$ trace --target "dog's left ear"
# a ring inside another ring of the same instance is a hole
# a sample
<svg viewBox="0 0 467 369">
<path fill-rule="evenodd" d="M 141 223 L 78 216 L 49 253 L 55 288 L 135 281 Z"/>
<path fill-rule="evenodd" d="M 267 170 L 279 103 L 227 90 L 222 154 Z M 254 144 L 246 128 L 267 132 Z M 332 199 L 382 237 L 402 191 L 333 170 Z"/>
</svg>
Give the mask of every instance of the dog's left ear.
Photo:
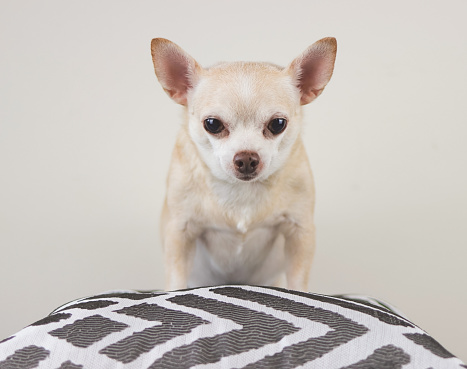
<svg viewBox="0 0 467 369">
<path fill-rule="evenodd" d="M 337 49 L 337 44 L 336 39 L 332 37 L 327 37 L 316 42 L 307 49 L 288 66 L 287 71 L 295 81 L 297 86 L 300 89 L 301 95 L 300 105 L 308 104 L 321 94 L 327 84 L 332 76 Z"/>
<path fill-rule="evenodd" d="M 182 105 L 187 105 L 187 95 L 189 90 L 195 86 L 198 81 L 202 69 L 196 61 L 181 48 L 171 41 L 161 38 L 154 38 L 151 43 L 151 51 L 155 72 L 159 81 L 167 94 L 176 102 Z"/>
</svg>

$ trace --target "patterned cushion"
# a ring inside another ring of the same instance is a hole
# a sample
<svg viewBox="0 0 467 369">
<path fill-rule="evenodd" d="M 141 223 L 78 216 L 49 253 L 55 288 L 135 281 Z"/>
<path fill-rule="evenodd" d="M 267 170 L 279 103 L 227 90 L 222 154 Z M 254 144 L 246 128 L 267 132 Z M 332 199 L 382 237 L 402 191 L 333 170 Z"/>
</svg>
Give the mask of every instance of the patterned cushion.
<svg viewBox="0 0 467 369">
<path fill-rule="evenodd" d="M 284 289 L 246 286 L 218 286 L 171 292 L 116 292 L 80 299 L 60 307 L 47 317 L 33 324 L 0 343 L 0 369 L 13 368 L 87 369 L 94 368 L 168 368 L 172 369 L 191 368 L 346 368 L 350 369 L 391 368 L 467 368 L 462 363 L 422 330 L 387 306 L 372 299 L 347 296 L 327 296 L 309 293 L 301 293 Z"/>
</svg>

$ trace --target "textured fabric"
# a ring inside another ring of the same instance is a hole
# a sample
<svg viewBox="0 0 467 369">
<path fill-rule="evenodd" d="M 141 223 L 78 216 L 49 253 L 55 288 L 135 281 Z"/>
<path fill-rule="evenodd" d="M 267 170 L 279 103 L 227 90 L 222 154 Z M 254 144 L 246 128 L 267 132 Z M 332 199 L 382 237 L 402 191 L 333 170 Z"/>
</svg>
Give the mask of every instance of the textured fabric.
<svg viewBox="0 0 467 369">
<path fill-rule="evenodd" d="M 164 293 L 116 292 L 80 299 L 60 307 L 49 316 L 33 324 L 0 343 L 0 369 L 48 368 L 52 369 L 155 368 L 334 368 L 358 369 L 435 368 L 467 368 L 435 340 L 385 304 L 370 298 L 355 296 L 329 296 L 272 288 L 245 286 L 219 286 Z"/>
</svg>

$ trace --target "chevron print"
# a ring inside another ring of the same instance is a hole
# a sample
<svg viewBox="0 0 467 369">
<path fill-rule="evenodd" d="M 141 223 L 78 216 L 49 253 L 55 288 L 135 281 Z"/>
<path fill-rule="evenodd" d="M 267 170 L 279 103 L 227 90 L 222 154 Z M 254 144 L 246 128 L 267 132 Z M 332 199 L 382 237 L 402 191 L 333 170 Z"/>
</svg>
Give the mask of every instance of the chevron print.
<svg viewBox="0 0 467 369">
<path fill-rule="evenodd" d="M 313 322 L 317 322 L 325 324 L 332 329 L 323 336 L 309 339 L 290 346 L 275 355 L 269 356 L 251 365 L 251 368 L 272 368 L 276 367 L 287 368 L 293 368 L 322 356 L 336 347 L 364 334 L 369 330 L 365 327 L 339 314 L 317 307 L 312 307 L 306 304 L 298 302 L 290 303 L 290 299 L 254 291 L 250 291 L 240 288 L 227 287 L 212 290 L 216 293 L 249 301 L 261 302 L 267 306 L 272 307 L 278 311 L 286 311 L 297 317 L 303 317 Z M 300 357 L 296 357 L 296 352 L 301 352 Z"/>
<path fill-rule="evenodd" d="M 202 364 L 215 363 L 226 357 L 259 348 L 271 343 L 278 342 L 284 337 L 300 330 L 290 323 L 259 311 L 252 310 L 245 307 L 202 297 L 192 294 L 181 295 L 168 299 L 173 303 L 205 311 L 221 318 L 230 320 L 239 325 L 242 329 L 235 329 L 212 337 L 200 338 L 191 344 L 176 348 L 165 354 L 152 365 L 150 369 L 167 367 L 188 368 Z"/>
<path fill-rule="evenodd" d="M 46 317 L 0 342 L 0 369 L 49 368 L 53 369 L 106 368 L 180 369 L 187 368 L 314 368 L 357 369 L 384 368 L 466 368 L 466 366 L 426 333 L 386 305 L 370 298 L 355 296 L 327 296 L 281 289 L 250 286 L 217 286 L 164 293 L 127 291 L 108 293 L 77 300 L 62 306 Z"/>
<path fill-rule="evenodd" d="M 103 338 L 112 333 L 121 331 L 128 327 L 126 324 L 113 321 L 100 315 L 93 315 L 64 326 L 64 327 L 53 330 L 49 334 L 60 339 L 64 339 L 68 342 L 77 347 L 86 348 L 99 341 Z"/>
<path fill-rule="evenodd" d="M 184 335 L 190 332 L 199 325 L 208 324 L 208 322 L 193 315 L 179 311 L 167 309 L 156 305 L 144 303 L 117 311 L 119 313 L 137 317 L 150 321 L 160 321 L 162 325 L 155 326 L 133 334 L 101 350 L 100 353 L 104 354 L 123 363 L 128 363 L 134 360 L 143 353 L 148 352 L 153 348 L 178 336 Z"/>
<path fill-rule="evenodd" d="M 40 361 L 45 360 L 49 356 L 50 352 L 43 348 L 32 345 L 22 348 L 17 350 L 0 363 L 0 369 L 13 368 L 34 368 L 39 365 Z"/>
</svg>

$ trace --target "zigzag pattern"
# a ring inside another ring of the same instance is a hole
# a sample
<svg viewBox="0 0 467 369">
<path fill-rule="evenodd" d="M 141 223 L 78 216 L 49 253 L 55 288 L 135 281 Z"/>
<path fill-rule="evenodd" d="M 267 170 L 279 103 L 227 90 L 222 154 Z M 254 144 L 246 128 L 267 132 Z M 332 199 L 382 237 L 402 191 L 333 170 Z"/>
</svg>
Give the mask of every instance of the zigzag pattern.
<svg viewBox="0 0 467 369">
<path fill-rule="evenodd" d="M 367 298 L 326 296 L 280 289 L 248 286 L 220 286 L 163 293 L 118 292 L 89 297 L 69 303 L 56 310 L 49 316 L 35 323 L 0 343 L 0 369 L 48 368 L 52 369 L 109 368 L 179 369 L 188 368 L 332 368 L 339 369 L 398 368 L 467 368 L 464 364 L 419 328 L 384 305 Z"/>
</svg>

